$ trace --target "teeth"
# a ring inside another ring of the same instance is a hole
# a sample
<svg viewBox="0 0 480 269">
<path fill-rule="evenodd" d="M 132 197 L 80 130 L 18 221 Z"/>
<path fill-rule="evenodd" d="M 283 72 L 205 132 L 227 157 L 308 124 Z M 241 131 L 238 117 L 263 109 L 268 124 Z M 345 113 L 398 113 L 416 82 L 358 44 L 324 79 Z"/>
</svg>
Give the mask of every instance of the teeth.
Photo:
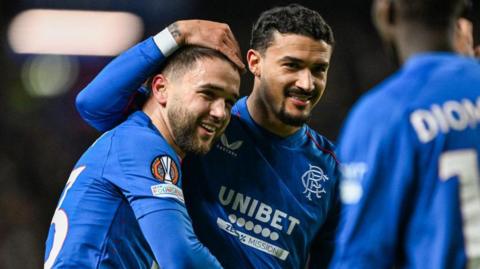
<svg viewBox="0 0 480 269">
<path fill-rule="evenodd" d="M 305 101 L 307 101 L 311 98 L 308 96 L 294 96 L 292 95 L 291 97 L 298 100 Z"/>
<path fill-rule="evenodd" d="M 216 127 L 203 123 L 202 125 L 201 123 L 201 126 L 211 132 L 215 132 L 216 131 Z"/>
</svg>

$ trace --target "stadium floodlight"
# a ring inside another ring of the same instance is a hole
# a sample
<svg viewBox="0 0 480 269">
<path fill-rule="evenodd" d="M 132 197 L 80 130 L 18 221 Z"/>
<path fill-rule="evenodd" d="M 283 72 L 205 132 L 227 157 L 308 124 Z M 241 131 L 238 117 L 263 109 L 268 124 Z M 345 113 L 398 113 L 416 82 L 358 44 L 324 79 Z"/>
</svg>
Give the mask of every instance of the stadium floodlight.
<svg viewBox="0 0 480 269">
<path fill-rule="evenodd" d="M 110 56 L 116 55 L 136 43 L 143 36 L 143 22 L 137 15 L 125 12 L 112 12 L 96 11 L 64 10 L 30 9 L 19 14 L 12 20 L 8 30 L 8 42 L 15 53 L 44 54 L 79 55 L 87 55 Z"/>
</svg>

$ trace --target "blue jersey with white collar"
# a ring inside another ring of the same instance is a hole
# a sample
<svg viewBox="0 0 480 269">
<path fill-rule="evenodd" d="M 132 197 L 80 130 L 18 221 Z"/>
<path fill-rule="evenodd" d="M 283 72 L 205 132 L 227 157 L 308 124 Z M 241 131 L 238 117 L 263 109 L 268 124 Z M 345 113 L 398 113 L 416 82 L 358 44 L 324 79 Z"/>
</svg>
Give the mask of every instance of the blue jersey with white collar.
<svg viewBox="0 0 480 269">
<path fill-rule="evenodd" d="M 122 124 L 100 137 L 84 154 L 75 166 L 62 194 L 53 218 L 46 244 L 45 268 L 158 268 L 158 264 L 162 268 L 220 268 L 218 262 L 195 237 L 185 206 L 181 188 L 182 178 L 179 159 L 173 150 L 153 125 L 147 115 L 140 111 L 133 114 Z"/>
<path fill-rule="evenodd" d="M 343 164 L 343 175 L 340 186 L 344 210 L 337 242 L 333 268 L 430 268 L 435 269 L 480 268 L 480 179 L 479 175 L 480 155 L 480 67 L 477 61 L 447 53 L 419 54 L 411 58 L 402 69 L 364 97 L 353 109 L 342 132 L 338 154 Z"/>
<path fill-rule="evenodd" d="M 338 164 L 333 153 L 333 146 L 329 141 L 305 125 L 298 132 L 286 138 L 276 136 L 258 126 L 251 118 L 244 98 L 237 102 L 232 111 L 232 119 L 224 134 L 206 156 L 198 157 L 190 156 L 185 159 L 182 167 L 185 177 L 183 189 L 189 214 L 192 218 L 195 232 L 200 239 L 226 268 L 304 268 L 311 250 L 315 250 L 310 258 L 312 267 L 325 269 L 331 257 L 337 217 L 337 191 Z M 101 130 L 105 130 L 117 124 L 120 120 L 128 100 L 144 80 L 139 79 L 152 75 L 153 66 L 159 64 L 164 58 L 158 57 L 156 62 L 147 62 L 134 57 L 140 48 L 149 48 L 141 51 L 149 57 L 158 54 L 158 48 L 154 48 L 152 39 L 148 39 L 113 61 L 77 97 L 77 108 L 88 123 Z M 123 62 L 134 62 L 129 69 L 117 65 Z M 116 77 L 122 78 L 114 84 L 106 87 Z"/>
</svg>

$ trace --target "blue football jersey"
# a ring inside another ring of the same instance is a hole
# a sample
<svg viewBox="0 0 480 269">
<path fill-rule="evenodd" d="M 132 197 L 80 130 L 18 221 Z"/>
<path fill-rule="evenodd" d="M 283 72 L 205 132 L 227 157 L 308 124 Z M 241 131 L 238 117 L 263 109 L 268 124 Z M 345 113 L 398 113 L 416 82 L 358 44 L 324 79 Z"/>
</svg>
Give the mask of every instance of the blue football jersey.
<svg viewBox="0 0 480 269">
<path fill-rule="evenodd" d="M 331 253 L 337 215 L 336 200 L 337 164 L 330 142 L 305 125 L 294 134 L 286 138 L 281 138 L 263 129 L 254 122 L 247 109 L 246 98 L 242 98 L 232 109 L 232 119 L 225 132 L 207 155 L 201 157 L 186 159 L 184 165 L 185 185 L 184 187 L 188 211 L 193 220 L 194 228 L 201 242 L 205 244 L 226 268 L 305 268 L 308 255 L 313 241 L 316 237 L 321 245 L 312 259 L 317 267 L 325 268 Z M 320 257 L 325 257 L 319 262 Z"/>
<path fill-rule="evenodd" d="M 338 153 L 343 165 L 343 175 L 340 185 L 343 210 L 332 268 L 410 268 L 435 269 L 480 268 L 480 189 L 479 166 L 480 140 L 480 66 L 475 60 L 448 53 L 426 53 L 416 55 L 409 59 L 402 69 L 362 98 L 352 111 L 342 132 Z"/>
<path fill-rule="evenodd" d="M 101 136 L 84 154 L 75 166 L 58 203 L 46 243 L 45 268 L 156 268 L 157 264 L 162 268 L 209 268 L 220 267 L 217 260 L 195 238 L 185 206 L 181 188 L 182 182 L 182 175 L 179 158 L 143 112 L 139 111 L 133 114 L 122 124 Z"/>
<path fill-rule="evenodd" d="M 243 98 L 232 108 L 232 119 L 224 134 L 206 156 L 186 157 L 182 167 L 185 177 L 183 189 L 188 210 L 193 222 L 195 232 L 200 239 L 226 268 L 305 268 L 311 249 L 310 265 L 315 268 L 325 268 L 330 260 L 333 249 L 334 232 L 338 218 L 338 199 L 337 195 L 339 171 L 332 143 L 305 125 L 297 133 L 285 138 L 276 136 L 258 126 L 251 118 Z M 152 75 L 152 66 L 157 65 L 164 59 L 150 38 L 115 59 L 77 96 L 77 106 L 83 118 L 91 125 L 100 130 L 107 130 L 119 122 L 130 98 L 146 77 Z M 130 62 L 129 69 L 119 65 Z M 139 49 L 145 54 L 138 60 Z M 157 62 L 142 60 L 155 58 Z"/>
</svg>

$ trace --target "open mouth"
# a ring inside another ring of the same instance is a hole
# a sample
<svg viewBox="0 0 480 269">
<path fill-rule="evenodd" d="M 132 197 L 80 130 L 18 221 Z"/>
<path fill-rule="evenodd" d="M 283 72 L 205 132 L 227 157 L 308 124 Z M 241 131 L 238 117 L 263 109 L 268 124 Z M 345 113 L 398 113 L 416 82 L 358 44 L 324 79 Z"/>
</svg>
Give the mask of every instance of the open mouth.
<svg viewBox="0 0 480 269">
<path fill-rule="evenodd" d="M 207 135 L 214 135 L 220 128 L 219 126 L 212 124 L 203 122 L 199 124 L 201 125 L 200 126 Z"/>
<path fill-rule="evenodd" d="M 288 93 L 286 97 L 292 100 L 293 103 L 298 106 L 305 106 L 309 104 L 310 102 L 314 97 L 314 96 L 309 94 L 295 93 Z"/>
</svg>

